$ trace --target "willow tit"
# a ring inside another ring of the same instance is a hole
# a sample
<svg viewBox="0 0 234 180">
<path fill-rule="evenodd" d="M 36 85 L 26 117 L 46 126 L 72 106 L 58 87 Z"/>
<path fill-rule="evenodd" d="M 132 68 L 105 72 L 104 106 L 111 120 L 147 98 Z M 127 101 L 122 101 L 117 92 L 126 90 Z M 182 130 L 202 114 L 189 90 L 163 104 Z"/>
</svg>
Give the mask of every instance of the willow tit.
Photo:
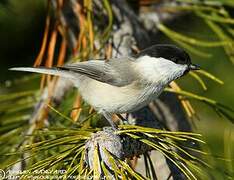
<svg viewBox="0 0 234 180">
<path fill-rule="evenodd" d="M 67 64 L 61 67 L 54 67 L 50 68 L 42 67 L 19 67 L 11 68 L 10 70 L 34 72 L 53 75 L 60 76 L 72 81 L 79 91 L 84 100 L 91 105 L 108 120 L 112 127 L 116 127 L 112 119 L 113 114 L 129 113 L 137 110 L 145 106 L 158 97 L 165 87 L 172 81 L 184 75 L 191 70 L 199 70 L 198 66 L 192 64 L 189 55 L 183 50 L 173 45 L 159 44 L 145 49 L 139 53 L 130 57 L 113 58 L 106 61 L 102 60 L 92 60 L 71 64 Z"/>
</svg>

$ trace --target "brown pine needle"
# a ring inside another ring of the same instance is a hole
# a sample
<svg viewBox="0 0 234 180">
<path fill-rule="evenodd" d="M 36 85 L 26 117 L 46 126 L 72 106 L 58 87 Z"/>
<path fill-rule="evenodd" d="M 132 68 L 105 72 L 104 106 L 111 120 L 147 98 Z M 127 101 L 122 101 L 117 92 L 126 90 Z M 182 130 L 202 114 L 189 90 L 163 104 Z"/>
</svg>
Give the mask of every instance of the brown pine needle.
<svg viewBox="0 0 234 180">
<path fill-rule="evenodd" d="M 106 60 L 110 59 L 112 56 L 112 46 L 109 42 L 108 44 L 105 52 L 106 58 Z"/>
<path fill-rule="evenodd" d="M 78 36 L 77 43 L 78 41 L 77 46 L 73 51 L 75 51 L 72 53 L 75 53 L 74 56 L 78 50 L 79 52 L 79 50 L 81 47 L 81 46 L 83 39 L 84 34 L 85 30 L 84 32 L 85 23 L 85 19 L 84 15 L 82 11 L 82 6 L 77 2 L 78 3 L 74 3 L 72 7 L 73 7 L 73 10 L 75 14 L 79 21 L 80 27 L 80 32 Z"/>
<path fill-rule="evenodd" d="M 57 29 L 55 28 L 52 32 L 51 34 L 50 43 L 49 43 L 47 56 L 46 63 L 45 62 L 46 67 L 52 67 L 53 63 L 54 55 L 55 47 L 57 39 Z"/>
<path fill-rule="evenodd" d="M 89 35 L 90 47 L 92 53 L 94 46 L 94 36 L 92 19 L 91 15 L 92 7 L 92 1 L 88 0 L 90 1 L 87 1 L 87 7 L 88 11 L 87 16 L 87 22 L 89 33 Z"/>
<path fill-rule="evenodd" d="M 87 50 L 84 50 L 87 49 L 87 40 L 85 36 L 83 36 L 82 41 L 82 48 L 84 49 L 83 53 L 83 56 L 86 57 L 88 53 Z"/>
<path fill-rule="evenodd" d="M 41 78 L 40 85 L 40 92 L 42 92 L 42 91 L 45 86 L 46 80 L 45 82 L 46 78 L 46 75 L 44 73 Z"/>
<path fill-rule="evenodd" d="M 41 65 L 43 57 L 44 56 L 47 43 L 49 30 L 50 22 L 50 17 L 48 12 L 46 19 L 46 23 L 45 27 L 44 34 L 41 47 L 38 55 L 35 61 L 33 66 L 36 67 Z"/>
<path fill-rule="evenodd" d="M 65 58 L 66 54 L 67 43 L 65 38 L 64 37 L 60 46 L 59 54 L 57 62 L 57 66 L 62 66 L 64 63 Z"/>
<path fill-rule="evenodd" d="M 184 108 L 186 112 L 189 117 L 192 117 L 192 112 L 190 112 L 190 110 L 185 100 L 181 100 L 181 98 L 179 98 L 181 102 L 181 103 Z M 180 95 L 180 97 L 181 97 L 181 96 Z"/>
<path fill-rule="evenodd" d="M 48 48 L 47 57 L 45 64 L 46 67 L 52 67 L 53 63 L 55 48 L 56 43 L 57 39 L 57 28 L 55 28 L 52 32 L 51 34 L 50 41 Z M 46 77 L 48 87 L 48 91 L 49 97 L 52 95 L 52 91 L 54 86 L 55 85 L 51 84 L 50 83 L 52 79 L 53 78 L 49 75 L 47 75 Z"/>
<path fill-rule="evenodd" d="M 195 114 L 195 112 L 192 106 L 188 100 L 183 99 L 183 98 L 182 96 L 178 96 L 178 97 L 181 102 L 181 103 L 185 110 L 188 116 L 191 117 Z M 170 85 L 173 89 L 177 91 L 181 90 L 181 89 L 178 85 L 178 84 L 173 81 L 173 82 L 170 83 Z"/>
<path fill-rule="evenodd" d="M 70 116 L 73 120 L 75 122 L 79 119 L 81 111 L 82 111 L 81 106 L 81 96 L 79 95 L 78 94 L 73 104 L 73 111 L 72 111 Z"/>
<path fill-rule="evenodd" d="M 189 108 L 193 115 L 196 113 L 190 102 L 187 100 L 188 104 L 187 102 L 188 109 Z"/>
</svg>

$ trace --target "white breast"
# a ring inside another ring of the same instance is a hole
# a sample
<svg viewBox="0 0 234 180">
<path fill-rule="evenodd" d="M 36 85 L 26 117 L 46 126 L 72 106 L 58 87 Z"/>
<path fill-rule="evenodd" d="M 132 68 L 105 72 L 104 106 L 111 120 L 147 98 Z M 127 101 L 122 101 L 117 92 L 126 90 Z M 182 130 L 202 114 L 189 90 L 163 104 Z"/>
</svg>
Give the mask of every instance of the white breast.
<svg viewBox="0 0 234 180">
<path fill-rule="evenodd" d="M 105 110 L 112 113 L 122 113 L 131 112 L 136 110 L 148 104 L 151 100 L 156 98 L 152 96 L 155 96 L 159 94 L 154 94 L 151 92 L 156 90 L 153 88 L 148 87 L 148 89 L 146 93 L 145 89 L 138 84 L 134 83 L 130 85 L 122 87 L 118 87 L 103 83 L 83 76 L 82 83 L 80 83 L 79 91 L 84 99 L 86 101 L 91 105 L 98 111 Z"/>
</svg>

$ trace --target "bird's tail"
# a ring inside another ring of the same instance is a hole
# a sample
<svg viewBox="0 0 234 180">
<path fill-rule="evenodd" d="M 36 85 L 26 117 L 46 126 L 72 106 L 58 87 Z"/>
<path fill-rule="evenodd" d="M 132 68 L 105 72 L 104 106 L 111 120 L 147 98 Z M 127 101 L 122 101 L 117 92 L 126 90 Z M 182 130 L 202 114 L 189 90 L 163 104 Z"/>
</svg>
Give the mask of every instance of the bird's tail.
<svg viewBox="0 0 234 180">
<path fill-rule="evenodd" d="M 11 68 L 8 70 L 19 71 L 34 72 L 44 74 L 53 75 L 67 78 L 72 79 L 76 78 L 75 77 L 75 74 L 71 72 L 68 70 L 64 70 L 63 68 L 55 67 L 50 68 L 44 67 L 13 67 L 15 68 Z"/>
</svg>

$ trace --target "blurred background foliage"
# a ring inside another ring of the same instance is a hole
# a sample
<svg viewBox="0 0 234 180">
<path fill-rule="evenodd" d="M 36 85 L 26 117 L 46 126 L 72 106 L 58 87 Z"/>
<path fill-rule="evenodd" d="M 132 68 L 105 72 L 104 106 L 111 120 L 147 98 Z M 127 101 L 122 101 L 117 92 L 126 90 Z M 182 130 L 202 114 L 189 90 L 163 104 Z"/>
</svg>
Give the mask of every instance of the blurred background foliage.
<svg viewBox="0 0 234 180">
<path fill-rule="evenodd" d="M 36 56 L 40 48 L 41 40 L 43 35 L 46 13 L 46 0 L 26 0 L 22 1 L 16 0 L 0 0 L 0 60 L 1 64 L 0 69 L 0 93 L 5 94 L 12 90 L 7 87 L 12 83 L 10 81 L 15 80 L 20 74 L 8 71 L 8 68 L 18 66 L 32 66 Z M 217 179 L 225 177 L 225 171 L 226 167 L 232 174 L 234 170 L 234 125 L 229 121 L 225 119 L 222 120 L 212 109 L 205 105 L 196 101 L 192 101 L 195 109 L 198 113 L 198 116 L 201 117 L 200 121 L 194 121 L 196 131 L 202 134 L 207 142 L 211 152 L 214 157 L 213 162 L 218 170 L 213 172 L 217 174 Z M 205 79 L 207 90 L 203 90 L 191 76 L 187 76 L 177 81 L 184 89 L 216 100 L 230 107 L 234 108 L 234 67 L 232 63 L 222 47 L 199 47 L 200 50 L 213 56 L 208 58 L 203 58 L 190 53 L 192 57 L 192 61 L 222 80 L 224 84 L 220 85 L 212 81 Z M 199 39 L 206 39 L 206 41 L 214 41 L 218 39 L 216 35 L 201 18 L 194 14 L 189 14 L 184 17 L 174 21 L 166 26 L 171 29 L 185 35 Z M 14 90 L 31 89 L 35 89 L 39 87 L 40 77 L 35 75 L 35 81 L 29 86 L 29 84 L 19 81 Z M 157 43 L 163 43 L 174 42 L 163 33 L 161 33 L 153 40 Z M 234 11 L 234 4 L 232 0 L 228 1 L 221 1 L 228 5 L 229 12 L 233 15 Z M 234 37 L 232 34 L 232 42 L 234 41 Z M 233 23 L 230 27 L 234 28 Z"/>
<path fill-rule="evenodd" d="M 4 0 L 0 2 L 0 37 L 1 41 L 0 46 L 1 72 L 0 71 L 1 83 L 4 83 L 5 79 L 10 79 L 14 78 L 14 74 L 9 73 L 6 67 L 10 67 L 12 64 L 19 65 L 32 64 L 39 50 L 44 29 L 44 24 L 46 13 L 46 2 L 42 0 L 37 0 L 33 1 L 27 0 L 23 1 L 11 0 Z"/>
</svg>

